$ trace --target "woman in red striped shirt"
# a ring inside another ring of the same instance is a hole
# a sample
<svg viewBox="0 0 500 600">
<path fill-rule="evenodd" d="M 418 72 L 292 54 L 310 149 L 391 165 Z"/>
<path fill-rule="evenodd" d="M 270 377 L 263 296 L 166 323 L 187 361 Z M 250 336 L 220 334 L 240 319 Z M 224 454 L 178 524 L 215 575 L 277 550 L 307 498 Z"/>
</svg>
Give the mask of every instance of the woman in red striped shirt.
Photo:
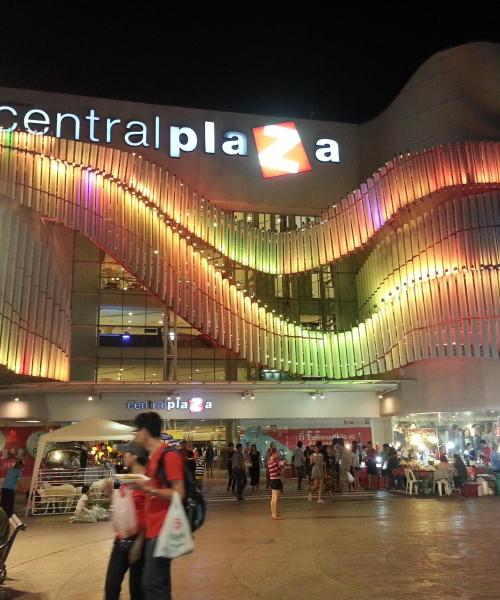
<svg viewBox="0 0 500 600">
<path fill-rule="evenodd" d="M 276 447 L 271 447 L 268 462 L 270 485 L 272 491 L 271 502 L 271 511 L 272 519 L 281 520 L 284 518 L 279 514 L 279 502 L 283 489 L 283 485 L 281 479 L 281 470 L 282 466 L 278 452 Z"/>
</svg>

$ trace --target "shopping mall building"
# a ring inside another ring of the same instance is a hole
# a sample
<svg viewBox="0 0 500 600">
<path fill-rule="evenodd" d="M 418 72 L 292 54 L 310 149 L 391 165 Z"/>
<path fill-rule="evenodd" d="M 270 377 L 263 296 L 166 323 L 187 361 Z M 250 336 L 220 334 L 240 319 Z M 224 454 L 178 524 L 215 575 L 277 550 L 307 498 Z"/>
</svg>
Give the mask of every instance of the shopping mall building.
<svg viewBox="0 0 500 600">
<path fill-rule="evenodd" d="M 22 439 L 22 433 L 93 416 L 128 422 L 141 410 L 158 410 L 177 437 L 224 442 L 239 435 L 261 443 L 274 439 L 291 448 L 298 438 L 343 436 L 382 443 L 409 429 L 436 428 L 441 440 L 455 423 L 461 428 L 480 426 L 482 436 L 495 437 L 500 410 L 500 45 L 477 42 L 442 51 L 425 61 L 381 115 L 362 125 L 161 106 L 0 87 L 0 415 L 4 436 Z"/>
</svg>

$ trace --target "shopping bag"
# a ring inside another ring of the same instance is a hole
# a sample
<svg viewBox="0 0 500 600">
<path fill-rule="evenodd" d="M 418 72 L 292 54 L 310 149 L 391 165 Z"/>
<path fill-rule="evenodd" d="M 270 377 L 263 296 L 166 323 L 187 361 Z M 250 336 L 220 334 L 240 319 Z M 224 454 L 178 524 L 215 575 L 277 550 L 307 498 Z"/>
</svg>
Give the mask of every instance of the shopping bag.
<svg viewBox="0 0 500 600">
<path fill-rule="evenodd" d="M 350 484 L 354 482 L 355 481 L 353 476 L 349 471 L 347 474 L 347 480 L 349 484 L 350 482 Z"/>
<path fill-rule="evenodd" d="M 194 542 L 191 534 L 191 530 L 182 502 L 178 493 L 174 491 L 169 509 L 157 539 L 153 556 L 172 559 L 188 553 L 192 552 L 194 548 Z"/>
<path fill-rule="evenodd" d="M 138 531 L 138 526 L 135 505 L 133 497 L 133 491 L 126 486 L 122 485 L 119 489 L 114 489 L 112 499 L 112 521 L 115 531 L 123 538 L 127 538 L 135 535 Z"/>
</svg>

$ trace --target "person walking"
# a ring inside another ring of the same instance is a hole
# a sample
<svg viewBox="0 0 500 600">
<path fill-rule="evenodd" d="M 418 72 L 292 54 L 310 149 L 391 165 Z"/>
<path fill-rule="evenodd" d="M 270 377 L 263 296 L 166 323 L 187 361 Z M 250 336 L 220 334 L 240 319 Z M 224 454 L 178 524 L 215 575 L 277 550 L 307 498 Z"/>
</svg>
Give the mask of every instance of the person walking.
<svg viewBox="0 0 500 600">
<path fill-rule="evenodd" d="M 232 458 L 235 451 L 233 442 L 228 443 L 227 458 L 227 467 L 228 477 L 227 492 L 231 491 L 234 495 L 235 491 L 236 481 L 233 475 L 232 466 Z"/>
<path fill-rule="evenodd" d="M 269 456 L 268 464 L 269 476 L 271 491 L 271 516 L 273 520 L 283 520 L 283 517 L 279 513 L 279 507 L 280 499 L 283 489 L 283 485 L 281 479 L 281 473 L 282 463 L 276 447 L 272 447 Z"/>
<path fill-rule="evenodd" d="M 327 448 L 327 454 L 325 462 L 325 472 L 326 476 L 325 481 L 325 489 L 333 503 L 335 501 L 334 496 L 337 485 L 337 474 L 336 467 L 337 459 L 334 447 L 330 445 Z"/>
<path fill-rule="evenodd" d="M 22 470 L 24 466 L 23 462 L 21 460 L 17 460 L 13 466 L 9 468 L 5 476 L 5 477 L 1 492 L 1 498 L 0 502 L 1 506 L 9 518 L 14 514 L 15 495 L 17 483 L 22 476 Z"/>
<path fill-rule="evenodd" d="M 211 442 L 209 442 L 205 453 L 206 471 L 207 477 L 209 478 L 213 478 L 213 466 L 215 454 L 214 449 Z"/>
<path fill-rule="evenodd" d="M 179 452 L 185 460 L 187 460 L 189 453 L 188 445 L 186 440 L 182 440 L 180 444 Z"/>
<path fill-rule="evenodd" d="M 318 503 L 324 503 L 322 497 L 325 475 L 325 461 L 320 447 L 317 444 L 314 448 L 314 452 L 310 457 L 312 468 L 312 485 L 308 495 L 308 499 L 311 503 L 313 499 L 313 492 L 318 489 Z"/>
<path fill-rule="evenodd" d="M 357 441 L 353 439 L 351 448 L 352 456 L 352 474 L 354 478 L 353 489 L 360 492 L 361 488 L 359 481 L 360 461 L 359 446 Z"/>
<path fill-rule="evenodd" d="M 387 473 L 389 485 L 389 489 L 398 489 L 400 486 L 399 476 L 397 479 L 393 473 L 393 469 L 398 469 L 400 461 L 397 452 L 395 448 L 391 447 L 389 450 L 387 466 Z"/>
<path fill-rule="evenodd" d="M 185 459 L 185 463 L 187 468 L 191 474 L 194 480 L 195 476 L 196 468 L 196 463 L 195 454 L 193 450 L 189 449 L 186 450 Z"/>
<path fill-rule="evenodd" d="M 371 441 L 368 441 L 366 447 L 366 461 L 368 477 L 368 489 L 373 490 L 377 489 L 377 475 L 378 475 L 376 462 L 377 452 L 373 446 Z"/>
<path fill-rule="evenodd" d="M 232 468 L 233 476 L 236 481 L 236 488 L 238 502 L 244 500 L 243 493 L 244 489 L 247 483 L 247 479 L 245 463 L 245 459 L 242 448 L 243 448 L 241 443 L 236 444 L 236 450 L 232 458 Z"/>
<path fill-rule="evenodd" d="M 253 492 L 255 489 L 259 490 L 260 474 L 260 468 L 261 454 L 257 449 L 256 444 L 252 444 L 251 449 L 249 455 L 251 463 L 250 470 L 250 482 Z"/>
<path fill-rule="evenodd" d="M 154 557 L 154 553 L 156 542 L 168 512 L 173 494 L 177 492 L 182 500 L 185 495 L 184 460 L 180 453 L 174 450 L 170 450 L 161 440 L 162 421 L 160 415 L 154 412 L 147 412 L 138 414 L 134 421 L 137 430 L 134 441 L 150 452 L 150 456 L 147 468 L 147 475 L 150 480 L 131 483 L 137 489 L 142 489 L 146 492 L 145 513 L 145 532 L 144 565 L 142 581 L 143 596 L 144 600 L 171 600 L 171 560 L 164 557 Z"/>
<path fill-rule="evenodd" d="M 352 463 L 352 454 L 350 450 L 346 447 L 343 440 L 341 440 L 340 447 L 340 467 L 339 486 L 342 493 L 343 490 L 346 483 L 348 487 L 348 491 L 351 491 L 351 483 L 350 479 L 353 479 L 353 477 L 350 478 Z"/>
<path fill-rule="evenodd" d="M 87 465 L 88 461 L 88 450 L 86 446 L 82 441 L 80 444 L 80 467 L 81 469 L 85 469 Z"/>
<path fill-rule="evenodd" d="M 299 440 L 297 443 L 297 448 L 294 452 L 292 458 L 292 463 L 294 467 L 297 478 L 297 490 L 302 490 L 302 481 L 306 474 L 306 460 L 304 455 L 304 451 L 302 450 L 303 442 Z"/>
<path fill-rule="evenodd" d="M 132 497 L 136 515 L 137 533 L 128 539 L 117 534 L 114 541 L 107 569 L 105 584 L 105 600 L 119 600 L 122 583 L 125 575 L 129 570 L 129 588 L 131 600 L 142 600 L 142 575 L 144 563 L 142 547 L 131 564 L 131 552 L 135 544 L 141 545 L 142 534 L 144 527 L 144 510 L 146 498 L 145 490 L 132 490 Z M 118 446 L 119 450 L 125 453 L 123 459 L 124 465 L 131 474 L 145 475 L 148 456 L 148 452 L 135 443 L 130 443 Z M 127 488 L 127 483 L 121 485 Z"/>
<path fill-rule="evenodd" d="M 308 445 L 304 451 L 304 456 L 306 463 L 306 473 L 308 480 L 309 486 L 311 485 L 312 481 L 312 467 L 311 458 L 314 453 L 314 448 L 312 444 Z"/>
<path fill-rule="evenodd" d="M 201 449 L 195 448 L 194 452 L 195 468 L 195 472 L 194 474 L 196 483 L 200 491 L 203 489 L 203 481 L 205 472 L 205 468 L 207 463 L 203 456 Z"/>
</svg>

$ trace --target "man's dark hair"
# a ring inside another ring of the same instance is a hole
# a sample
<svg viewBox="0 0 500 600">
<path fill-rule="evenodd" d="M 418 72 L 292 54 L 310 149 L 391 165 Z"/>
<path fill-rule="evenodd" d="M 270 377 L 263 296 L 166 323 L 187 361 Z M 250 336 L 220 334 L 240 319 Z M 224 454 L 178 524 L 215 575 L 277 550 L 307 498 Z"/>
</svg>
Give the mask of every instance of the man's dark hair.
<svg viewBox="0 0 500 600">
<path fill-rule="evenodd" d="M 181 443 L 181 445 L 187 445 L 187 441 L 186 440 L 182 440 Z"/>
<path fill-rule="evenodd" d="M 137 429 L 145 429 L 152 437 L 156 438 L 160 438 L 162 426 L 162 422 L 159 414 L 155 412 L 144 412 L 146 413 L 141 413 L 135 418 L 134 423 Z"/>
<path fill-rule="evenodd" d="M 234 446 L 234 444 L 235 443 L 231 442 L 227 445 L 230 447 L 230 446 Z"/>
<path fill-rule="evenodd" d="M 243 447 L 242 444 L 243 443 L 239 443 L 236 445 L 236 449 L 241 449 Z"/>
<path fill-rule="evenodd" d="M 148 461 L 149 460 L 145 457 L 141 456 L 136 456 L 135 458 L 138 464 L 144 467 L 147 465 Z"/>
<path fill-rule="evenodd" d="M 87 494 L 89 492 L 90 488 L 88 485 L 84 485 L 83 487 L 82 485 L 82 494 Z"/>
<path fill-rule="evenodd" d="M 301 448 L 303 444 L 302 441 L 298 441 L 297 443 L 297 447 L 300 448 Z"/>
</svg>

